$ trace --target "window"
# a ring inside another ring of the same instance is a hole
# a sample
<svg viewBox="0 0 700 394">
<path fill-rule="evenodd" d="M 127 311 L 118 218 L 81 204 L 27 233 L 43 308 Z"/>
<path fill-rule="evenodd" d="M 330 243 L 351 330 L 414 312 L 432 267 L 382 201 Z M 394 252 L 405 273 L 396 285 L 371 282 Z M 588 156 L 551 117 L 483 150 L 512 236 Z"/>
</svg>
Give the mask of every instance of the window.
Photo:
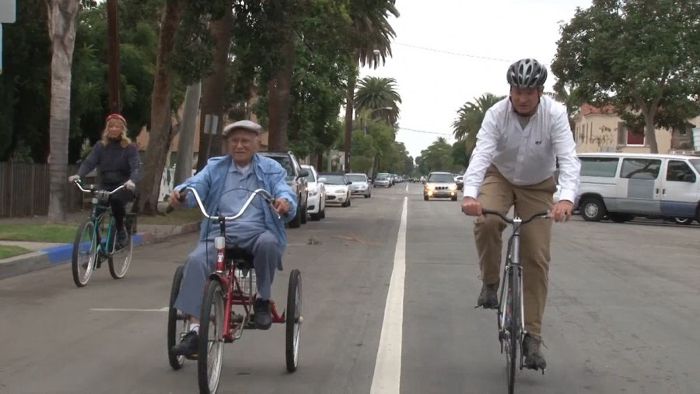
<svg viewBox="0 0 700 394">
<path fill-rule="evenodd" d="M 689 166 L 683 161 L 679 161 L 671 160 L 668 164 L 666 179 L 668 181 L 681 182 L 685 182 L 694 183 L 696 179 L 695 175 Z"/>
<path fill-rule="evenodd" d="M 627 145 L 644 145 L 645 143 L 645 137 L 643 131 L 639 132 L 633 132 L 628 130 L 627 135 Z"/>
<path fill-rule="evenodd" d="M 652 180 L 657 178 L 658 176 L 661 164 L 661 160 L 651 159 L 624 159 L 622 165 L 620 177 L 622 178 L 637 179 L 643 179 Z"/>
<path fill-rule="evenodd" d="M 695 168 L 699 173 L 700 171 L 700 159 L 690 159 L 689 161 Z"/>
<path fill-rule="evenodd" d="M 591 157 L 587 157 L 583 158 L 580 158 L 581 164 L 581 176 L 611 177 L 614 177 L 617 171 L 619 159 L 617 158 Z"/>
</svg>

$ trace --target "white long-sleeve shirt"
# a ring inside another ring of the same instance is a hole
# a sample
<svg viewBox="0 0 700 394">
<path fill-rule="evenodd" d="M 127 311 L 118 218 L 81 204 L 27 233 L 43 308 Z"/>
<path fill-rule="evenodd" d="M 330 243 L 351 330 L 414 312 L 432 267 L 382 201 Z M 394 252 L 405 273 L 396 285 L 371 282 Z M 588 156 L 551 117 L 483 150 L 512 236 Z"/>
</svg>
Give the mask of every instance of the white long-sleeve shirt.
<svg viewBox="0 0 700 394">
<path fill-rule="evenodd" d="M 579 186 L 580 163 L 576 155 L 575 146 L 565 107 L 547 96 L 542 96 L 536 112 L 531 116 L 527 124 L 523 129 L 508 97 L 501 100 L 488 110 L 477 136 L 477 142 L 464 177 L 463 193 L 465 197 L 476 198 L 488 168 L 492 163 L 505 178 L 513 184 L 518 186 L 533 185 L 544 181 L 555 173 L 557 157 L 559 161 L 559 175 L 558 179 L 561 190 L 560 199 L 574 202 Z"/>
</svg>

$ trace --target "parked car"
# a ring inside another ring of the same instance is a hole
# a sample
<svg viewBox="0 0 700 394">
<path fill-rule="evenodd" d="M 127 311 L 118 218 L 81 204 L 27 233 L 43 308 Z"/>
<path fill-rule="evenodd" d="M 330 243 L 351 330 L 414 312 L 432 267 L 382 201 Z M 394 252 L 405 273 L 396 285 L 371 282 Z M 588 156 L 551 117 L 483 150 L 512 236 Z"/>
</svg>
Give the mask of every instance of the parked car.
<svg viewBox="0 0 700 394">
<path fill-rule="evenodd" d="M 320 173 L 319 176 L 320 181 L 324 183 L 326 190 L 326 204 L 339 204 L 344 207 L 349 207 L 351 204 L 351 196 L 350 187 L 351 183 L 343 173 Z"/>
<path fill-rule="evenodd" d="M 428 176 L 424 185 L 423 196 L 425 201 L 429 201 L 432 198 L 449 198 L 453 201 L 457 201 L 457 187 L 453 175 L 449 172 L 431 172 Z"/>
<path fill-rule="evenodd" d="M 386 173 L 378 173 L 374 181 L 374 186 L 379 187 L 384 187 L 388 188 L 392 185 L 390 177 L 390 174 Z"/>
<path fill-rule="evenodd" d="M 325 218 L 325 204 L 326 192 L 324 183 L 320 182 L 318 174 L 313 166 L 309 165 L 300 165 L 303 169 L 307 170 L 308 173 L 306 177 L 308 190 L 308 196 L 307 211 L 311 220 L 319 220 Z"/>
<path fill-rule="evenodd" d="M 372 191 L 372 185 L 368 178 L 366 174 L 362 173 L 349 173 L 345 176 L 353 183 L 350 185 L 351 195 L 362 195 L 366 198 L 370 198 Z"/>
<path fill-rule="evenodd" d="M 308 189 L 306 177 L 308 174 L 307 170 L 302 169 L 295 155 L 291 152 L 279 152 L 261 151 L 260 154 L 275 160 L 279 163 L 286 169 L 287 173 L 286 181 L 297 196 L 298 206 L 296 215 L 289 223 L 289 227 L 296 228 L 307 222 Z"/>
<path fill-rule="evenodd" d="M 583 153 L 578 155 L 581 165 L 581 182 L 577 206 L 585 221 L 599 221 L 606 217 L 615 222 L 624 222 L 637 216 L 672 219 L 678 223 L 689 224 L 694 220 L 700 221 L 700 157 L 641 153 Z"/>
</svg>

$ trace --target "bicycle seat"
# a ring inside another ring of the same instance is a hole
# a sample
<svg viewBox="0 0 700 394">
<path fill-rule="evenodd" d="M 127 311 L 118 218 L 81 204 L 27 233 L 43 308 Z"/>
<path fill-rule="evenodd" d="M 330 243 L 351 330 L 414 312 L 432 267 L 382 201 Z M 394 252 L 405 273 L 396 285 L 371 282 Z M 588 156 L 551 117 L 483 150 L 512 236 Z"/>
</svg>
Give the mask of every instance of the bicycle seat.
<svg viewBox="0 0 700 394">
<path fill-rule="evenodd" d="M 253 255 L 238 246 L 233 247 L 227 247 L 225 251 L 225 259 L 228 261 L 233 261 L 236 263 L 236 267 L 240 269 L 253 269 Z"/>
</svg>

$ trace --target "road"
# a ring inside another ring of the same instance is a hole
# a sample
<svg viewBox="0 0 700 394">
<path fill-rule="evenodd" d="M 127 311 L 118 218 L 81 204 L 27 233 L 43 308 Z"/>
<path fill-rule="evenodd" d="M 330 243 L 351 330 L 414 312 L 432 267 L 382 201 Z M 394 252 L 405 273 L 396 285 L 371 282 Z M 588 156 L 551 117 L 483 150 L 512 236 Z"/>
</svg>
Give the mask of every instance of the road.
<svg viewBox="0 0 700 394">
<path fill-rule="evenodd" d="M 375 190 L 372 199 L 354 198 L 350 208 L 328 208 L 327 218 L 288 231 L 290 243 L 285 256 L 285 270 L 277 274 L 273 295 L 284 306 L 289 269 L 300 268 L 303 278 L 304 321 L 299 370 L 289 375 L 284 368 L 284 331 L 281 325 L 266 331 L 247 331 L 240 341 L 226 346 L 221 393 L 369 393 L 373 384 L 406 393 L 506 393 L 504 357 L 498 351 L 495 312 L 473 308 L 480 286 L 472 235 L 472 219 L 460 214 L 456 201 L 423 201 L 419 184 Z M 700 377 L 697 365 L 700 352 L 700 226 L 685 227 L 654 222 L 590 223 L 578 220 L 555 226 L 550 277 L 550 292 L 543 330 L 549 367 L 545 375 L 528 371 L 518 372 L 517 393 L 700 393 Z M 195 243 L 193 234 L 136 249 L 131 270 L 125 280 L 112 281 L 106 267 L 97 271 L 86 288 L 74 287 L 68 265 L 0 281 L 0 303 L 2 350 L 0 361 L 0 393 L 196 393 L 196 364 L 189 361 L 181 371 L 170 370 L 165 348 L 166 308 L 173 273 Z"/>
</svg>

